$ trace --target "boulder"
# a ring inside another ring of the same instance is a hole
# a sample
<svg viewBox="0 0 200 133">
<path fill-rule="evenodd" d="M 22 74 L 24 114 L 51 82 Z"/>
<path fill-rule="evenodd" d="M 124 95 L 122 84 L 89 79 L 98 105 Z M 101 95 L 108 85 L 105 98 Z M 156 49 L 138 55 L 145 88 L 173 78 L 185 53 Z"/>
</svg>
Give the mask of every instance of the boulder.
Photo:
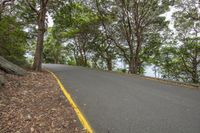
<svg viewBox="0 0 200 133">
<path fill-rule="evenodd" d="M 0 75 L 0 89 L 4 84 L 4 79 L 3 75 Z"/>
<path fill-rule="evenodd" d="M 18 66 L 14 64 L 0 56 L 0 69 L 6 72 L 7 73 L 18 75 L 22 76 L 26 74 L 27 72 L 25 70 Z"/>
</svg>

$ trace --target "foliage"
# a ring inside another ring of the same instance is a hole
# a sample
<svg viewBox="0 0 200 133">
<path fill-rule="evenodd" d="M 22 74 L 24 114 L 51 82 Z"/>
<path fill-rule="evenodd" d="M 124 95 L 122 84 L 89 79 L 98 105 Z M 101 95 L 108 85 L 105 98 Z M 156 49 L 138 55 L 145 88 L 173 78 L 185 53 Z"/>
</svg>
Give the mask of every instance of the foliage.
<svg viewBox="0 0 200 133">
<path fill-rule="evenodd" d="M 26 42 L 27 36 L 27 35 L 23 30 L 23 29 L 22 25 L 18 22 L 17 23 L 16 17 L 12 16 L 4 16 L 1 18 L 0 25 L 0 56 L 2 56 L 11 61 L 19 65 L 25 65 L 26 61 L 24 56 L 26 52 L 27 44 L 27 40 Z"/>
<path fill-rule="evenodd" d="M 66 57 L 64 49 L 65 51 L 65 49 L 63 45 L 61 44 L 60 40 L 55 37 L 53 31 L 53 29 L 51 28 L 48 29 L 48 33 L 47 37 L 44 42 L 43 58 L 43 61 L 46 63 L 52 63 L 59 64 L 57 63 L 65 64 L 66 62 Z"/>
<path fill-rule="evenodd" d="M 128 65 L 128 73 L 145 74 L 145 65 L 153 65 L 155 72 L 160 71 L 162 78 L 180 81 L 198 83 L 200 82 L 200 39 L 199 2 L 192 0 L 133 0 L 129 1 L 125 0 L 71 0 L 67 1 L 45 0 L 36 1 L 32 0 L 28 1 L 20 0 L 16 2 L 8 1 L 8 6 L 1 4 L 0 13 L 0 54 L 8 59 L 15 61 L 19 64 L 24 64 L 26 54 L 31 53 L 35 56 L 38 63 L 35 64 L 40 64 L 43 55 L 43 62 L 48 63 L 59 63 L 89 67 L 93 67 L 99 69 L 116 70 L 126 72 Z M 163 14 L 169 11 L 169 6 L 177 8 L 173 14 L 174 32 L 169 30 L 169 23 Z M 47 14 L 52 17 L 54 24 L 51 28 L 47 28 Z M 124 68 L 120 69 L 116 65 L 119 60 L 123 60 Z M 36 50 L 38 52 L 32 52 Z"/>
<path fill-rule="evenodd" d="M 184 77 L 184 81 L 196 83 L 200 82 L 200 55 L 200 38 L 199 34 L 200 30 L 200 23 L 199 19 L 200 17 L 199 13 L 200 7 L 198 2 L 196 1 L 190 0 L 186 1 L 184 0 L 179 2 L 176 6 L 179 10 L 174 14 L 175 22 L 175 27 L 177 31 L 177 34 L 176 39 L 178 40 L 180 47 L 179 45 L 179 49 L 177 52 L 178 58 L 176 58 L 179 62 L 180 66 L 181 64 L 180 69 L 179 69 L 175 71 L 180 71 L 180 75 L 183 80 Z"/>
</svg>

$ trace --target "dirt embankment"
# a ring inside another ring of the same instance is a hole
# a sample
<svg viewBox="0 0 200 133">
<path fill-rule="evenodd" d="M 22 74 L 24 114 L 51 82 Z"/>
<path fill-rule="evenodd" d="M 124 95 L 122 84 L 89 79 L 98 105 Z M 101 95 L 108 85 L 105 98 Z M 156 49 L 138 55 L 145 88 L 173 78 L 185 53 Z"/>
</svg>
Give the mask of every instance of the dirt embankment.
<svg viewBox="0 0 200 133">
<path fill-rule="evenodd" d="M 29 71 L 27 75 L 22 77 L 12 75 L 8 74 L 4 74 L 6 81 L 4 87 L 0 89 L 0 132 L 3 133 L 13 132 L 20 133 L 32 133 L 30 132 L 39 133 L 46 133 L 44 132 L 53 133 L 83 133 L 84 131 L 78 127 L 79 123 L 75 114 L 73 110 L 59 88 L 53 76 L 46 72 L 33 72 Z"/>
</svg>

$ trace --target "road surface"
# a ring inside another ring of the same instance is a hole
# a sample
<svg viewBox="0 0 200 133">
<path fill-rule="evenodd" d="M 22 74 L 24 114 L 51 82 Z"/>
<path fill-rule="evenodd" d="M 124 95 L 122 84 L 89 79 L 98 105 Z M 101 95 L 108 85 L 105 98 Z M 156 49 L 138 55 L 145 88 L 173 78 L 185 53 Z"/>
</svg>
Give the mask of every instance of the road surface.
<svg viewBox="0 0 200 133">
<path fill-rule="evenodd" d="M 83 113 L 96 133 L 200 133 L 200 91 L 171 85 L 164 84 L 159 82 L 140 78 L 107 72 L 103 72 L 80 67 L 76 67 L 61 65 L 47 64 L 43 66 L 54 72 L 58 76 L 62 83 L 68 91 Z"/>
</svg>

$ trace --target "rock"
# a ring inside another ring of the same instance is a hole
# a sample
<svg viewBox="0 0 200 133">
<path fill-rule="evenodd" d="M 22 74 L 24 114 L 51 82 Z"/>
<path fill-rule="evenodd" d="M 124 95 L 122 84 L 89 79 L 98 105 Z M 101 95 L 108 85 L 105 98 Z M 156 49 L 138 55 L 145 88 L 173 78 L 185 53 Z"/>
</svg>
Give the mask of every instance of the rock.
<svg viewBox="0 0 200 133">
<path fill-rule="evenodd" d="M 5 81 L 3 75 L 0 75 L 0 88 L 3 86 Z"/>
<path fill-rule="evenodd" d="M 12 63 L 0 56 L 0 69 L 8 73 L 22 76 L 26 74 L 26 71 L 20 67 Z"/>
</svg>

